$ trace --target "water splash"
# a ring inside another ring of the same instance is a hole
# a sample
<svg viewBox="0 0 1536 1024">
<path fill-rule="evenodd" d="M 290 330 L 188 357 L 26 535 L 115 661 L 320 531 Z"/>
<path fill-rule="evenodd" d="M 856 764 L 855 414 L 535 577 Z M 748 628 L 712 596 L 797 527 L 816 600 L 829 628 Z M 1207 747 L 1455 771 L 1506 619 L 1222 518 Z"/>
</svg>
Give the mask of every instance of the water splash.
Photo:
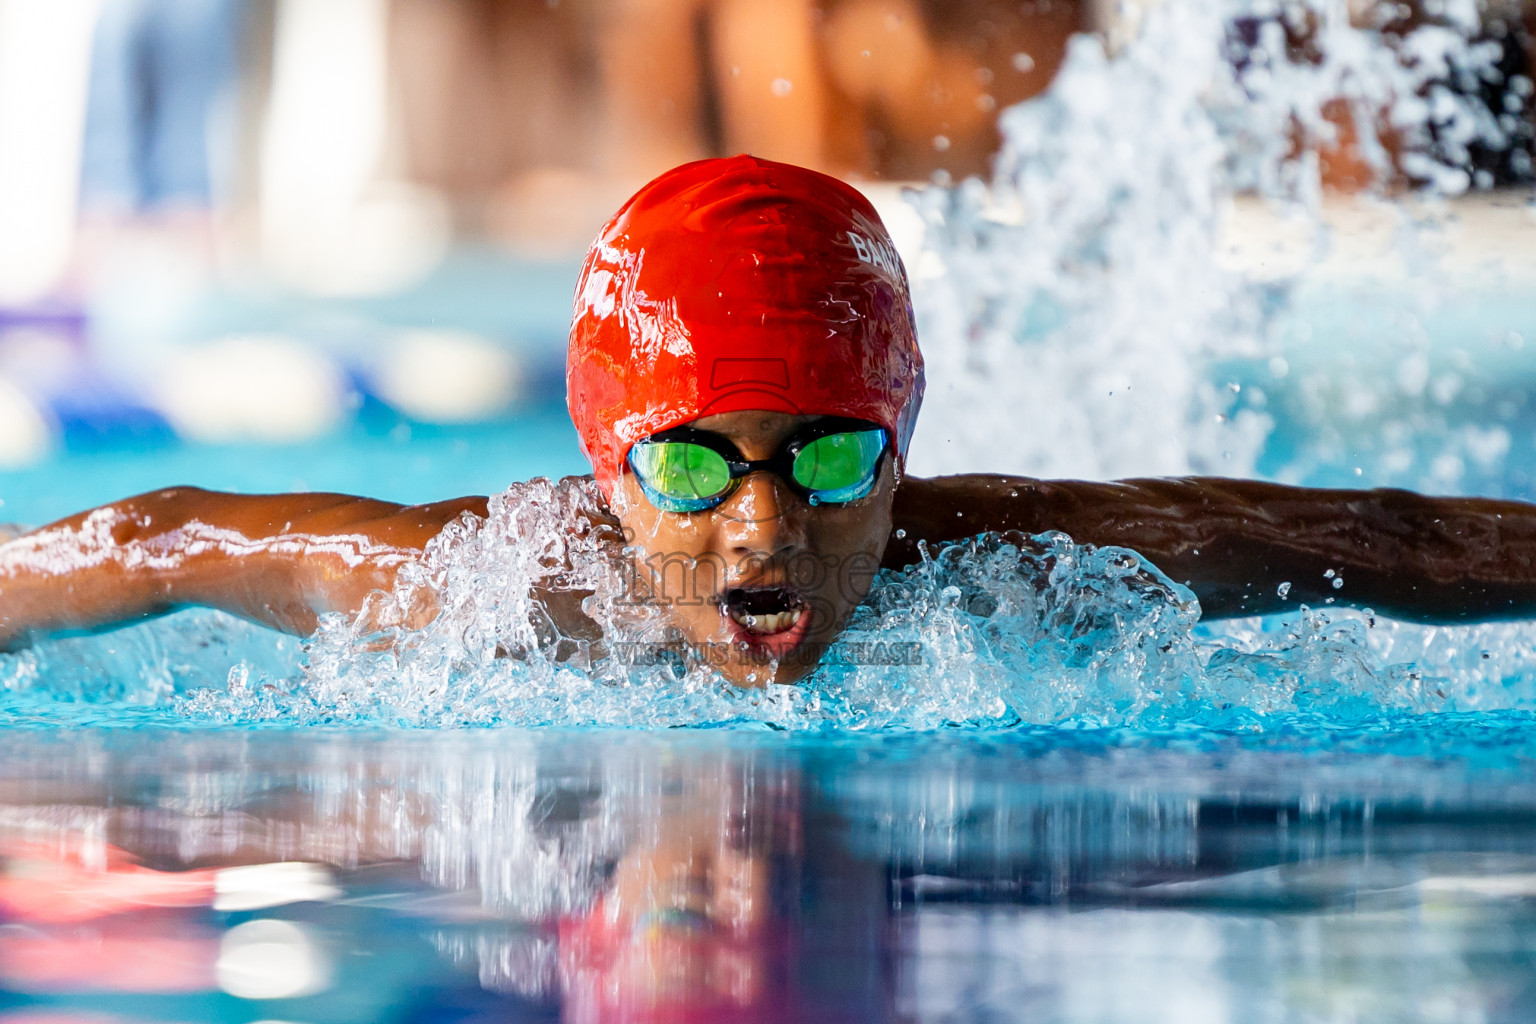
<svg viewBox="0 0 1536 1024">
<path fill-rule="evenodd" d="M 1473 87 L 1493 76 L 1499 44 L 1475 41 L 1478 21 L 1471 4 L 1448 5 L 1443 17 L 1404 33 L 1353 23 L 1345 3 L 1323 0 L 1283 5 L 1256 0 L 1187 0 L 1153 5 L 1124 51 L 1109 59 L 1096 37 L 1077 37 L 1048 93 L 1002 113 L 1003 143 L 990 180 L 926 189 L 913 198 L 926 223 L 925 250 L 916 263 L 914 300 L 931 383 L 912 458 L 915 472 L 983 471 L 1094 478 L 1198 472 L 1252 475 L 1275 423 L 1257 388 L 1244 397 L 1227 388 L 1218 368 L 1236 361 L 1259 365 L 1282 352 L 1277 332 L 1290 314 L 1297 275 L 1245 272 L 1224 259 L 1220 232 L 1239 192 L 1257 191 L 1294 221 L 1291 232 L 1311 238 L 1310 268 L 1329 252 L 1329 234 L 1320 220 L 1322 151 L 1353 137 L 1349 151 L 1382 186 L 1396 168 L 1418 183 L 1422 194 L 1455 194 L 1472 184 L 1472 149 L 1508 146 L 1510 134 Z"/>
<path fill-rule="evenodd" d="M 221 613 L 201 610 L 180 613 L 143 625 L 106 634 L 54 640 L 0 658 L 0 722 L 9 725 L 50 725 L 127 724 L 165 722 L 168 705 L 181 694 L 213 686 L 223 688 L 231 677 L 296 678 L 304 662 L 301 641 Z"/>
<path fill-rule="evenodd" d="M 440 725 L 748 725 L 787 729 L 897 729 L 1019 725 L 1262 728 L 1268 716 L 1311 715 L 1338 722 L 1445 709 L 1536 707 L 1536 628 L 1485 626 L 1474 642 L 1498 647 L 1500 661 L 1476 667 L 1446 631 L 1319 614 L 1209 629 L 1200 625 L 1194 595 L 1126 549 L 1081 547 L 1064 535 L 986 535 L 934 551 L 905 573 L 883 573 L 825 664 L 801 686 L 738 691 L 703 666 L 604 653 L 666 643 L 655 609 L 623 604 L 623 576 L 594 521 L 600 500 L 589 482 L 521 483 L 493 501 L 489 520 L 464 520 L 445 534 L 392 599 L 409 606 L 422 579 L 441 589 L 443 612 L 425 628 L 387 631 L 331 619 L 309 647 L 306 672 L 284 679 L 236 670 L 227 688 L 207 688 L 175 698 L 176 710 L 195 719 L 229 722 Z M 560 634 L 531 594 L 566 588 L 592 592 L 584 607 L 605 626 L 601 643 Z"/>
<path fill-rule="evenodd" d="M 723 725 L 798 730 L 886 730 L 1039 725 L 1091 728 L 1250 730 L 1365 727 L 1435 712 L 1536 711 L 1536 624 L 1442 628 L 1387 622 L 1366 612 L 1308 611 L 1285 617 L 1201 625 L 1194 596 L 1128 550 L 1079 546 L 1064 535 L 986 535 L 934 551 L 905 573 L 882 573 L 828 661 L 802 685 L 743 692 L 724 683 L 705 666 L 604 654 L 666 643 L 651 610 L 615 602 L 624 585 L 611 548 L 592 525 L 599 499 L 589 483 L 571 481 L 520 484 L 494 500 L 489 520 L 465 519 L 443 534 L 414 574 L 355 623 L 332 617 L 296 663 L 291 642 L 210 612 L 174 617 L 103 638 L 55 642 L 0 661 L 7 723 L 101 721 L 252 725 L 458 726 L 609 725 L 640 727 Z M 585 608 L 605 625 L 604 643 L 565 636 L 551 626 L 535 593 L 562 588 L 590 591 Z M 422 628 L 377 627 L 378 604 L 411 607 L 424 580 L 440 589 L 442 614 Z"/>
</svg>

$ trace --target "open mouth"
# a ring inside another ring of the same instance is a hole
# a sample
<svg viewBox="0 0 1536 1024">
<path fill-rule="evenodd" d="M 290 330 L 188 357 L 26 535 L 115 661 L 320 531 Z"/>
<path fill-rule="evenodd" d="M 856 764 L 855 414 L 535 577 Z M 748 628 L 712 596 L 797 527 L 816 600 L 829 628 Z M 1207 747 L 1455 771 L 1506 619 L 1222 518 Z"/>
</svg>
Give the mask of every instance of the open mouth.
<svg viewBox="0 0 1536 1024">
<path fill-rule="evenodd" d="M 776 588 L 735 588 L 727 592 L 722 603 L 724 613 L 749 637 L 767 637 L 785 633 L 795 629 L 808 619 L 810 609 L 804 599 L 792 589 Z"/>
</svg>

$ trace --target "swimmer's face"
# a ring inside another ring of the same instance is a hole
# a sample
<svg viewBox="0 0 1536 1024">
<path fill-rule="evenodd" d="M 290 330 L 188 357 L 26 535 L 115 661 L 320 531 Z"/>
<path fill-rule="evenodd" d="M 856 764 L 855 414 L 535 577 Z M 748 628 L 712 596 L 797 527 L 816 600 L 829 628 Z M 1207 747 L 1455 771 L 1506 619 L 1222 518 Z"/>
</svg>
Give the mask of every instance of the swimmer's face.
<svg viewBox="0 0 1536 1024">
<path fill-rule="evenodd" d="M 647 501 L 633 473 L 626 470 L 615 489 L 614 508 L 635 551 L 636 570 L 686 644 L 738 686 L 795 683 L 810 673 L 867 593 L 891 532 L 895 459 L 887 455 L 870 495 L 846 504 L 810 504 L 772 472 L 751 472 L 717 508 L 691 513 L 663 512 Z M 820 417 L 761 411 L 745 411 L 706 416 L 689 425 L 730 439 L 747 460 L 771 459 L 791 436 Z"/>
</svg>

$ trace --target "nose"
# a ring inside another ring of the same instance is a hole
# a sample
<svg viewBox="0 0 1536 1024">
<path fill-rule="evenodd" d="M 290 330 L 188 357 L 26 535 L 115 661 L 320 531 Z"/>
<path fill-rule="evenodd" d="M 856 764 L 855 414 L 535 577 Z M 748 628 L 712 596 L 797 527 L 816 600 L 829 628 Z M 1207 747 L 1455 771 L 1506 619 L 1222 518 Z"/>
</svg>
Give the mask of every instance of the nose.
<svg viewBox="0 0 1536 1024">
<path fill-rule="evenodd" d="M 785 560 L 806 549 L 806 534 L 802 508 L 787 486 L 772 473 L 756 472 L 745 477 L 734 495 L 718 509 L 724 520 L 722 538 L 730 553 L 738 559 Z"/>
</svg>

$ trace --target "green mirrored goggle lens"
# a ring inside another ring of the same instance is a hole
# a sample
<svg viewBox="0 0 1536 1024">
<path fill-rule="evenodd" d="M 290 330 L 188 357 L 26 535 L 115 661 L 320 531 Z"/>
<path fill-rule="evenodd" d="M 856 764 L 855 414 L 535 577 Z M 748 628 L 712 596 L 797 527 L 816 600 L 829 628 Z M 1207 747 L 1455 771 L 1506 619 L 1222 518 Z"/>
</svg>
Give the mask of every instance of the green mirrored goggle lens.
<svg viewBox="0 0 1536 1024">
<path fill-rule="evenodd" d="M 637 445 L 631 452 L 632 465 L 646 489 L 673 500 L 687 502 L 707 500 L 725 491 L 731 484 L 730 466 L 719 453 L 701 445 L 684 442 L 654 442 Z"/>
<path fill-rule="evenodd" d="M 632 447 L 628 460 L 648 500 L 660 510 L 671 512 L 694 512 L 716 507 L 730 494 L 737 476 L 766 468 L 789 475 L 789 481 L 811 504 L 845 503 L 863 498 L 871 491 L 887 439 L 884 430 L 878 428 L 840 432 L 817 437 L 800 447 L 787 467 L 783 466 L 784 454 L 762 462 L 734 463 L 712 446 L 685 440 L 645 440 Z"/>
<path fill-rule="evenodd" d="M 830 434 L 813 440 L 799 451 L 791 467 L 795 483 L 808 492 L 819 502 L 849 501 L 865 495 L 874 484 L 874 471 L 884 448 L 885 436 L 883 430 L 871 430 Z"/>
</svg>

